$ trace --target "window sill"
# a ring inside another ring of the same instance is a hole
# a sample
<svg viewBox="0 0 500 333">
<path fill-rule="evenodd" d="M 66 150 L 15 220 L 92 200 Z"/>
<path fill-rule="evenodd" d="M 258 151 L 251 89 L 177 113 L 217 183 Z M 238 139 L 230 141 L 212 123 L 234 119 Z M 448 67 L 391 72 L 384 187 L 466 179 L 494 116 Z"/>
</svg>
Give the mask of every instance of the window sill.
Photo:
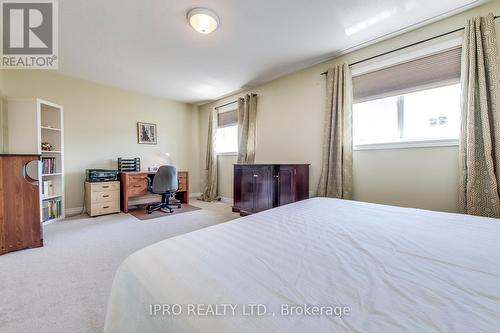
<svg viewBox="0 0 500 333">
<path fill-rule="evenodd" d="M 239 154 L 236 152 L 225 152 L 221 153 L 216 153 L 217 156 L 236 156 Z"/>
<path fill-rule="evenodd" d="M 459 142 L 458 139 L 434 139 L 432 140 L 411 140 L 394 142 L 382 143 L 375 143 L 355 145 L 353 146 L 353 150 L 357 151 L 360 150 L 374 150 L 395 149 L 418 148 L 435 147 L 458 146 Z"/>
</svg>

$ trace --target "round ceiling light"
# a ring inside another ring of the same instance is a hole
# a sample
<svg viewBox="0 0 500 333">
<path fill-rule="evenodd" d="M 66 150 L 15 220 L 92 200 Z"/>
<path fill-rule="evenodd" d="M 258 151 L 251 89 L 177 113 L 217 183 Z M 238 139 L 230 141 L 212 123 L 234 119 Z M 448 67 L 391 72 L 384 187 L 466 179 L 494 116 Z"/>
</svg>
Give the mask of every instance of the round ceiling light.
<svg viewBox="0 0 500 333">
<path fill-rule="evenodd" d="M 220 22 L 218 17 L 216 13 L 211 10 L 204 8 L 194 8 L 189 10 L 187 14 L 187 18 L 190 24 L 194 29 L 200 33 L 204 34 L 208 34 L 216 30 Z"/>
</svg>

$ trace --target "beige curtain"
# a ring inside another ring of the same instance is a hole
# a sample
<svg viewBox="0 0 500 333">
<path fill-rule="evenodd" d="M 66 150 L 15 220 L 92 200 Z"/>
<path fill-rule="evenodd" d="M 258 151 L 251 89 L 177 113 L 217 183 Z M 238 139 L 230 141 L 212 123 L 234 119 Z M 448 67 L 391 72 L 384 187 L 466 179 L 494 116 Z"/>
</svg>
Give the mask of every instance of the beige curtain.
<svg viewBox="0 0 500 333">
<path fill-rule="evenodd" d="M 326 113 L 323 144 L 323 160 L 320 181 L 318 187 L 317 195 L 322 196 L 348 199 L 352 198 L 352 105 L 353 101 L 352 86 L 352 78 L 350 68 L 346 63 L 335 67 L 328 70 L 326 77 L 327 96 L 326 107 Z"/>
<path fill-rule="evenodd" d="M 248 94 L 243 98 L 238 98 L 238 126 L 239 132 L 238 155 L 238 163 L 254 163 L 255 159 L 256 131 L 257 96 L 256 94 Z"/>
<path fill-rule="evenodd" d="M 500 217 L 499 189 L 500 179 L 500 83 L 498 50 L 493 13 L 485 18 L 477 17 L 468 21 L 465 30 L 462 59 L 462 121 L 460 140 L 460 162 L 459 201 L 461 212 L 469 214 L 496 217 Z"/>
<path fill-rule="evenodd" d="M 218 114 L 217 109 L 213 108 L 210 113 L 209 118 L 208 135 L 207 142 L 206 161 L 204 179 L 205 182 L 204 187 L 204 191 L 199 199 L 205 201 L 209 201 L 220 200 L 220 197 L 218 195 L 217 159 L 216 150 L 216 136 L 218 125 Z"/>
</svg>

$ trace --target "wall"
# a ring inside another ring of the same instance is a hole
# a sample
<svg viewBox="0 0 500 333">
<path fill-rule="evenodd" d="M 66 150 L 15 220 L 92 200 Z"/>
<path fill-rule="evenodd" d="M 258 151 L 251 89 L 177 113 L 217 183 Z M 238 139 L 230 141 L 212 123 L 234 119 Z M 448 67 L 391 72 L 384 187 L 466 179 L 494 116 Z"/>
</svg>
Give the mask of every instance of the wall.
<svg viewBox="0 0 500 333">
<path fill-rule="evenodd" d="M 191 105 L 143 95 L 61 75 L 47 71 L 15 70 L 5 70 L 0 72 L 4 77 L 3 93 L 8 98 L 23 98 L 38 97 L 64 106 L 65 180 L 66 208 L 83 207 L 83 195 L 84 173 L 86 168 L 117 168 L 116 161 L 118 157 L 141 157 L 141 167 L 162 164 L 165 151 L 170 153 L 174 164 L 181 170 L 189 170 L 191 192 L 199 192 L 199 160 L 198 111 Z M 136 125 L 137 121 L 155 123 L 158 127 L 158 145 L 141 145 L 137 143 L 137 132 Z"/>
<path fill-rule="evenodd" d="M 466 18 L 477 15 L 485 15 L 490 12 L 500 14 L 500 2 L 496 1 L 407 33 L 353 52 L 332 60 L 286 76 L 251 90 L 259 95 L 258 105 L 256 162 L 311 163 L 311 192 L 315 193 L 320 175 L 322 139 L 325 103 L 325 86 L 324 77 L 319 75 L 330 66 L 343 62 L 349 63 L 465 26 Z M 454 212 L 458 210 L 458 147 L 436 147 L 430 148 L 354 151 L 354 198 L 358 200 L 388 204 Z M 232 197 L 232 165 L 237 159 L 233 156 L 219 156 L 219 192 L 222 197 Z M 199 107 L 200 113 L 200 159 L 204 161 L 206 146 L 208 112 L 213 107 L 236 99 L 242 92 Z M 496 20 L 496 26 L 500 35 L 500 20 Z M 459 34 L 447 38 L 456 38 Z"/>
</svg>

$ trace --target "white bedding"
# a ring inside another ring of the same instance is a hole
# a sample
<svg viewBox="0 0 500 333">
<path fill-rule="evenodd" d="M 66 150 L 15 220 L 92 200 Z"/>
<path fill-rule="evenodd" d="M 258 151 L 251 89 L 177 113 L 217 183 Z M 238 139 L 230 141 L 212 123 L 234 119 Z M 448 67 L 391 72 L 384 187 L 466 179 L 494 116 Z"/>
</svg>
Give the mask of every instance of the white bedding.
<svg viewBox="0 0 500 333">
<path fill-rule="evenodd" d="M 427 332 L 500 332 L 500 220 L 340 200 L 315 198 L 288 205 L 162 241 L 133 254 L 124 261 L 115 276 L 107 312 L 105 332 Z M 282 304 L 317 305 L 330 310 L 335 306 L 343 306 L 343 318 L 329 314 L 313 316 L 301 315 L 288 316 L 280 312 Z M 210 304 L 220 314 L 225 303 L 226 315 L 202 315 L 211 313 L 194 308 L 195 304 Z M 263 316 L 249 315 L 252 302 L 268 312 Z M 180 315 L 169 314 L 168 306 L 179 303 Z M 162 312 L 151 315 L 154 310 L 161 304 Z M 236 307 L 234 316 L 228 307 Z"/>
</svg>

